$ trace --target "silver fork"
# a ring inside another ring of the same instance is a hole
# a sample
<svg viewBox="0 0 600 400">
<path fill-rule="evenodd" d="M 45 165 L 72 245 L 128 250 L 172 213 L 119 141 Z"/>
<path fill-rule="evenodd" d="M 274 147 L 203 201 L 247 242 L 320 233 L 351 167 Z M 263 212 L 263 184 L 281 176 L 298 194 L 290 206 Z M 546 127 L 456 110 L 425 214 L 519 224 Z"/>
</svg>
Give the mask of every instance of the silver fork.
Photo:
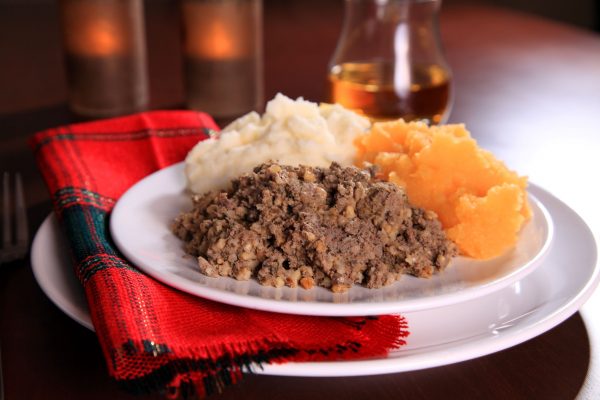
<svg viewBox="0 0 600 400">
<path fill-rule="evenodd" d="M 8 172 L 4 172 L 3 176 L 2 205 L 2 246 L 0 249 L 0 264 L 23 258 L 27 252 L 29 238 L 27 218 L 22 179 L 19 173 L 15 173 L 14 186 L 14 196 L 11 192 L 10 176 Z"/>
</svg>

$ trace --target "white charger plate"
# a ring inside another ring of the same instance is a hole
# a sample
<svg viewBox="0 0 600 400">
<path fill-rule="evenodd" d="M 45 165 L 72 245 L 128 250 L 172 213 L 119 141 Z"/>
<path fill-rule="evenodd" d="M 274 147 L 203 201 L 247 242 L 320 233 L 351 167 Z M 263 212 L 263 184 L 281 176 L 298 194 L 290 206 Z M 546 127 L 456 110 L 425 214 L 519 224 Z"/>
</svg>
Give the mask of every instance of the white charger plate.
<svg viewBox="0 0 600 400">
<path fill-rule="evenodd" d="M 406 276 L 392 285 L 379 289 L 369 289 L 356 285 L 345 293 L 334 293 L 327 289 L 319 287 L 308 290 L 297 288 L 277 288 L 261 286 L 256 280 L 240 281 L 227 277 L 211 278 L 200 273 L 196 259 L 183 253 L 183 244 L 170 230 L 171 223 L 181 211 L 192 209 L 190 195 L 186 192 L 183 162 L 150 175 L 133 186 L 119 199 L 110 218 L 111 235 L 119 250 L 137 267 L 161 282 L 191 294 L 224 303 L 267 311 L 295 314 L 327 316 L 353 316 L 408 312 L 444 306 L 476 298 L 507 286 L 521 279 L 540 265 L 550 246 L 553 234 L 552 220 L 542 202 L 530 195 L 533 217 L 521 230 L 517 245 L 503 255 L 490 260 L 480 261 L 462 257 L 455 258 L 446 270 L 428 279 Z"/>
<path fill-rule="evenodd" d="M 543 190 L 533 187 L 532 192 L 547 208 L 555 223 L 555 238 L 546 258 L 540 267 L 523 279 L 499 290 L 472 300 L 439 308 L 404 313 L 411 332 L 406 346 L 391 352 L 388 356 L 358 361 L 291 363 L 279 365 L 265 365 L 263 370 L 257 369 L 257 373 L 293 376 L 351 376 L 401 372 L 449 364 L 489 354 L 516 345 L 541 334 L 559 324 L 576 312 L 591 295 L 598 284 L 600 276 L 600 266 L 597 261 L 597 248 L 592 233 L 578 215 L 562 202 Z M 83 292 L 73 273 L 68 248 L 54 216 L 49 216 L 38 230 L 32 246 L 31 259 L 34 275 L 42 289 L 51 300 L 69 316 L 86 327 L 93 329 Z"/>
</svg>

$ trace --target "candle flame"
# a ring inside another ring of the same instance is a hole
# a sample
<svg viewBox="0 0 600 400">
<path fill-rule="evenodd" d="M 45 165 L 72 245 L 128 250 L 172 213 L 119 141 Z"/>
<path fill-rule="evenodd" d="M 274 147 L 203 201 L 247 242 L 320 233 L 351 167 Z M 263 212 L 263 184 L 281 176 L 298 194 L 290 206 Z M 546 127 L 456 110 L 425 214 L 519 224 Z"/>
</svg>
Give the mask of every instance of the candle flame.
<svg viewBox="0 0 600 400">
<path fill-rule="evenodd" d="M 250 46 L 251 35 L 248 35 L 249 23 L 245 17 L 250 12 L 245 3 L 229 2 L 183 2 L 183 9 L 184 24 L 186 29 L 185 50 L 189 56 L 206 59 L 222 60 L 247 57 Z"/>
<path fill-rule="evenodd" d="M 84 44 L 87 44 L 87 50 L 83 50 L 91 55 L 98 55 L 98 56 L 114 54 L 121 51 L 122 43 L 117 32 L 109 22 L 100 20 L 95 23 L 88 26 L 84 35 L 81 35 L 82 41 L 86 41 L 88 43 L 82 43 L 82 49 Z"/>
<path fill-rule="evenodd" d="M 208 30 L 207 35 L 203 38 L 204 46 L 204 55 L 209 58 L 218 59 L 222 59 L 233 58 L 239 55 L 240 49 L 237 48 L 235 38 L 232 37 L 224 25 L 221 21 L 213 21 L 210 28 Z"/>
<path fill-rule="evenodd" d="M 85 1 L 72 1 L 65 3 L 63 10 L 64 16 L 63 20 L 64 24 L 65 42 L 68 51 L 76 54 L 88 56 L 104 56 L 113 55 L 124 52 L 126 47 L 127 35 L 126 31 L 127 27 L 125 21 L 121 18 L 119 13 L 107 13 L 105 8 L 101 7 L 101 3 L 93 2 L 89 3 Z"/>
</svg>

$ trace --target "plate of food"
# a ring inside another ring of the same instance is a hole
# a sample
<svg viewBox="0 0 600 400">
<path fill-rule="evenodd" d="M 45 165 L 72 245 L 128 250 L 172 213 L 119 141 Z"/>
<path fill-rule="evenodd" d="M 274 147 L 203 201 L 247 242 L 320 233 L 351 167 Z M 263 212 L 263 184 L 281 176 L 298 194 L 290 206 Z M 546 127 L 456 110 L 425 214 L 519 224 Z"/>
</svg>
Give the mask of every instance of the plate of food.
<svg viewBox="0 0 600 400">
<path fill-rule="evenodd" d="M 530 339 L 556 326 L 576 312 L 594 292 L 600 277 L 600 265 L 597 261 L 597 250 L 593 235 L 582 219 L 566 205 L 546 191 L 532 186 L 531 192 L 548 210 L 556 225 L 554 241 L 544 262 L 529 275 L 501 289 L 464 302 L 437 308 L 405 313 L 411 332 L 406 345 L 383 356 L 365 360 L 318 362 L 301 362 L 265 365 L 254 371 L 260 374 L 298 376 L 342 376 L 365 375 L 400 372 L 444 365 L 471 359 L 505 349 Z M 33 273 L 43 292 L 66 314 L 87 328 L 94 330 L 82 286 L 74 274 L 67 241 L 54 215 L 49 215 L 39 229 L 32 244 L 31 258 Z"/>
<path fill-rule="evenodd" d="M 514 172 L 478 146 L 462 125 L 430 127 L 423 123 L 392 122 L 372 125 L 367 119 L 336 105 L 322 105 L 278 96 L 268 104 L 265 114 L 250 113 L 192 149 L 185 162 L 156 172 L 133 186 L 119 199 L 110 218 L 111 235 L 119 250 L 137 267 L 158 280 L 183 291 L 212 300 L 267 311 L 310 315 L 343 316 L 409 312 L 443 307 L 483 296 L 515 283 L 539 267 L 551 247 L 554 229 L 551 215 L 535 193 L 539 189 Z"/>
</svg>

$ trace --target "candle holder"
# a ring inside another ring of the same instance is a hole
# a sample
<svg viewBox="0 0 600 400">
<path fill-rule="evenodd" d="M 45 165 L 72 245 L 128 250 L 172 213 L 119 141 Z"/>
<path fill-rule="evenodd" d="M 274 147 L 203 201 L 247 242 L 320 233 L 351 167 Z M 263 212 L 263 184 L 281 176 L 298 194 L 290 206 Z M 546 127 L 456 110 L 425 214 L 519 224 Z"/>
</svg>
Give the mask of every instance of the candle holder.
<svg viewBox="0 0 600 400">
<path fill-rule="evenodd" d="M 187 108 L 204 111 L 217 118 L 232 118 L 260 108 L 263 102 L 263 56 L 262 33 L 262 0 L 181 0 L 181 7 Z"/>
<path fill-rule="evenodd" d="M 148 86 L 142 0 L 60 0 L 60 8 L 69 92 L 69 105 L 74 112 L 85 117 L 107 117 L 131 113 L 145 109 L 148 104 Z"/>
</svg>

